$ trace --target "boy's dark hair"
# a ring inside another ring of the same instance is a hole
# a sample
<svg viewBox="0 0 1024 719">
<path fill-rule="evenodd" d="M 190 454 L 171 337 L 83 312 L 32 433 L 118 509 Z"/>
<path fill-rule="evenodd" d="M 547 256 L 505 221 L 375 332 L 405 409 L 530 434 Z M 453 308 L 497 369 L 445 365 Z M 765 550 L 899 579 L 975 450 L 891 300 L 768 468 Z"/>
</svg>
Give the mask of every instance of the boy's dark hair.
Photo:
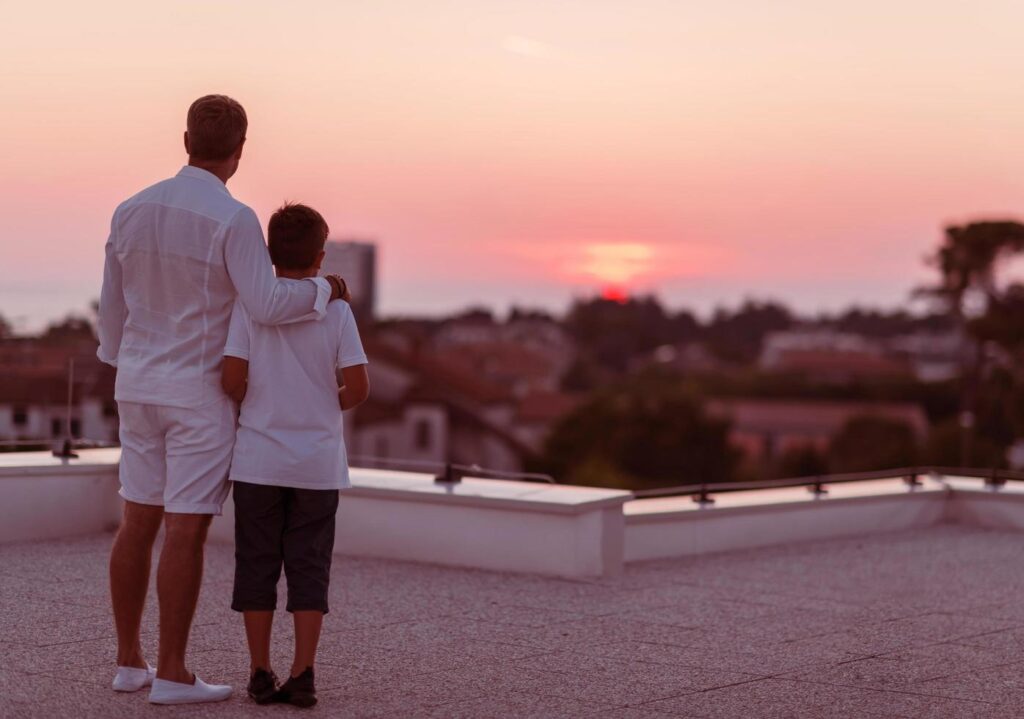
<svg viewBox="0 0 1024 719">
<path fill-rule="evenodd" d="M 242 105 L 235 100 L 225 95 L 208 95 L 199 98 L 192 103 L 187 113 L 187 125 L 190 157 L 202 161 L 222 161 L 232 155 L 246 136 L 247 128 L 247 116 Z"/>
<path fill-rule="evenodd" d="M 323 217 L 315 210 L 305 205 L 294 203 L 286 203 L 271 216 L 268 228 L 268 243 L 271 260 L 277 268 L 291 270 L 303 270 L 312 266 L 323 249 L 330 229 Z"/>
</svg>

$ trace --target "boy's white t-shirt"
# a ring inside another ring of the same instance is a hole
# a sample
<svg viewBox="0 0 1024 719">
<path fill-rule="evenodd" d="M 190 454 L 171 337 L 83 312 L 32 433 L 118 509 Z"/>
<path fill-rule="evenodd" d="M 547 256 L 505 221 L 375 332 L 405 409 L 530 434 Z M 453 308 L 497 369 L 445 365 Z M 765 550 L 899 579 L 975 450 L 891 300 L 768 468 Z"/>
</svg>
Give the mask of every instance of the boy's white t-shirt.
<svg viewBox="0 0 1024 719">
<path fill-rule="evenodd" d="M 238 429 L 229 479 L 258 484 L 314 489 L 342 489 L 350 486 L 336 373 L 336 369 L 368 363 L 350 306 L 344 301 L 330 302 L 323 320 L 272 326 L 263 325 L 253 321 L 241 302 L 236 302 L 232 313 L 224 355 L 248 360 L 248 387 L 240 409 Z"/>
</svg>

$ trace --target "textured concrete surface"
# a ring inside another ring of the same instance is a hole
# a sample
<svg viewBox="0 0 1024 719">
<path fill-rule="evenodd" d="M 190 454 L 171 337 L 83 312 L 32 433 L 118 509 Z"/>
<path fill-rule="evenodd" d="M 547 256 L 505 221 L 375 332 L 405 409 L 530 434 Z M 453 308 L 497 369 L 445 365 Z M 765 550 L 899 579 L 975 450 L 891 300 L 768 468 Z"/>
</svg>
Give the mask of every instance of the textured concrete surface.
<svg viewBox="0 0 1024 719">
<path fill-rule="evenodd" d="M 1024 717 L 1024 535 L 954 526 L 630 566 L 624 575 L 590 583 L 382 561 L 335 558 L 332 613 L 327 617 L 318 674 L 321 702 L 309 715 L 348 717 L 598 717 L 632 719 L 688 717 Z M 232 563 L 230 549 L 212 546 L 191 649 L 193 669 L 206 680 L 234 683 L 237 695 L 225 704 L 194 707 L 152 707 L 144 694 L 116 695 L 110 689 L 114 643 L 107 602 L 105 565 L 111 537 L 0 546 L 0 717 L 285 716 L 301 711 L 287 707 L 257 707 L 243 696 L 248 662 L 239 618 L 228 608 Z M 290 663 L 290 629 L 282 611 L 275 639 L 275 661 L 282 674 Z M 151 607 L 146 618 L 144 644 L 153 658 L 155 618 Z"/>
</svg>

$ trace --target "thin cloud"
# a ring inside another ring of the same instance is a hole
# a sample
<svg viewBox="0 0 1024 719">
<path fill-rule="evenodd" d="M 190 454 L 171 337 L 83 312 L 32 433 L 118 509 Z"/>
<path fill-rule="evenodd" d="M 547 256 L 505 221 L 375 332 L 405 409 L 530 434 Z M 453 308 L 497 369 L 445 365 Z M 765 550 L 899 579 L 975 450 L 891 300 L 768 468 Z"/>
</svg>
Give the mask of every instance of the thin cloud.
<svg viewBox="0 0 1024 719">
<path fill-rule="evenodd" d="M 508 35 L 502 41 L 501 46 L 504 51 L 517 55 L 534 59 L 543 59 L 548 60 L 557 58 L 562 54 L 560 49 L 550 44 L 531 38 L 519 35 Z"/>
</svg>

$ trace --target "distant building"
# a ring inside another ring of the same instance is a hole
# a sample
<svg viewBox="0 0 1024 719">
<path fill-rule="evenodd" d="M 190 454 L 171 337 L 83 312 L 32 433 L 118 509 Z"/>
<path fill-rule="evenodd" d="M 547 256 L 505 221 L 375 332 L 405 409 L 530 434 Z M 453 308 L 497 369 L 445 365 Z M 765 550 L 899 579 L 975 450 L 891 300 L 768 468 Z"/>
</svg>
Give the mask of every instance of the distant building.
<svg viewBox="0 0 1024 719">
<path fill-rule="evenodd" d="M 567 415 L 579 406 L 581 400 L 579 396 L 557 391 L 536 391 L 525 395 L 518 401 L 512 426 L 517 436 L 535 452 L 540 453 L 547 438 L 556 424 Z"/>
<path fill-rule="evenodd" d="M 927 382 L 947 381 L 953 379 L 959 375 L 971 350 L 970 344 L 960 332 L 952 331 L 943 333 L 920 332 L 898 336 L 888 340 L 887 346 L 890 351 L 907 359 L 913 366 L 915 375 L 920 381 Z"/>
<path fill-rule="evenodd" d="M 116 410 L 112 397 L 98 396 L 86 385 L 76 382 L 68 426 L 67 391 L 67 377 L 58 375 L 25 377 L 6 373 L 0 381 L 0 441 L 44 442 L 61 439 L 66 436 L 104 443 L 116 442 L 118 438 L 118 422 Z"/>
<path fill-rule="evenodd" d="M 656 365 L 688 374 L 693 373 L 709 372 L 721 369 L 723 364 L 703 342 L 692 341 L 673 344 L 662 345 L 656 348 L 648 355 L 636 358 L 631 364 L 631 370 L 640 371 L 649 366 Z"/>
<path fill-rule="evenodd" d="M 346 417 L 346 444 L 353 464 L 372 464 L 379 461 L 474 464 L 490 469 L 520 471 L 534 451 L 511 427 L 517 403 L 509 388 L 492 383 L 473 372 L 448 365 L 427 353 L 402 351 L 368 338 L 366 342 L 372 391 L 368 401 Z"/>
<path fill-rule="evenodd" d="M 851 419 L 867 416 L 903 422 L 909 426 L 918 441 L 923 441 L 928 431 L 928 420 L 923 408 L 919 404 L 900 402 L 875 402 L 729 398 L 709 401 L 707 409 L 713 415 L 731 420 L 731 442 L 743 450 L 748 459 L 759 463 L 777 459 L 787 451 L 808 447 L 824 453 L 831 441 Z"/>
<path fill-rule="evenodd" d="M 561 380 L 576 354 L 575 346 L 565 330 L 552 318 L 539 316 L 515 316 L 504 322 L 497 322 L 489 312 L 473 311 L 443 321 L 430 339 L 430 344 L 437 357 L 446 363 L 508 388 L 519 398 L 533 392 L 554 392 L 561 386 Z"/>
<path fill-rule="evenodd" d="M 115 442 L 118 437 L 118 421 L 114 397 L 114 369 L 99 362 L 95 355 L 97 344 L 91 333 L 55 334 L 39 337 L 17 337 L 0 340 L 0 441 L 44 442 L 62 438 L 69 434 L 75 438 L 103 442 Z M 67 402 L 68 364 L 71 359 L 75 360 L 74 389 L 69 425 Z"/>
<path fill-rule="evenodd" d="M 559 388 L 561 376 L 565 368 L 564 363 L 540 352 L 518 343 L 505 341 L 494 341 L 452 346 L 433 351 L 434 357 L 448 366 L 508 388 L 516 397 L 522 397 L 532 392 L 553 392 Z"/>
<path fill-rule="evenodd" d="M 773 369 L 783 373 L 797 374 L 814 381 L 834 383 L 848 383 L 866 379 L 885 379 L 908 378 L 913 377 L 913 367 L 906 359 L 869 352 L 818 350 L 794 350 L 784 354 L 779 362 Z"/>
<path fill-rule="evenodd" d="M 812 326 L 768 333 L 763 340 L 759 364 L 763 369 L 772 370 L 784 368 L 789 357 L 796 355 L 829 353 L 839 355 L 864 356 L 882 356 L 883 350 L 879 343 L 859 334 L 846 332 L 840 332 L 826 328 Z"/>
<path fill-rule="evenodd" d="M 807 327 L 768 334 L 765 338 L 759 362 L 761 368 L 770 371 L 799 374 L 813 380 L 842 383 L 863 379 L 911 377 L 923 382 L 943 381 L 956 377 L 960 370 L 965 344 L 961 335 L 954 332 L 922 332 L 884 337 L 871 337 L 849 332 L 838 332 L 827 328 Z"/>
<path fill-rule="evenodd" d="M 352 296 L 352 308 L 358 320 L 364 322 L 371 321 L 375 318 L 376 300 L 376 243 L 364 241 L 353 241 L 329 240 L 325 247 L 325 256 L 321 269 L 321 274 L 337 274 L 343 277 L 349 285 Z"/>
<path fill-rule="evenodd" d="M 432 342 L 437 349 L 483 343 L 514 343 L 568 365 L 575 351 L 574 343 L 560 323 L 551 317 L 524 315 L 510 317 L 506 322 L 498 322 L 488 313 L 481 311 L 472 311 L 462 315 L 444 320 L 434 334 Z"/>
</svg>

